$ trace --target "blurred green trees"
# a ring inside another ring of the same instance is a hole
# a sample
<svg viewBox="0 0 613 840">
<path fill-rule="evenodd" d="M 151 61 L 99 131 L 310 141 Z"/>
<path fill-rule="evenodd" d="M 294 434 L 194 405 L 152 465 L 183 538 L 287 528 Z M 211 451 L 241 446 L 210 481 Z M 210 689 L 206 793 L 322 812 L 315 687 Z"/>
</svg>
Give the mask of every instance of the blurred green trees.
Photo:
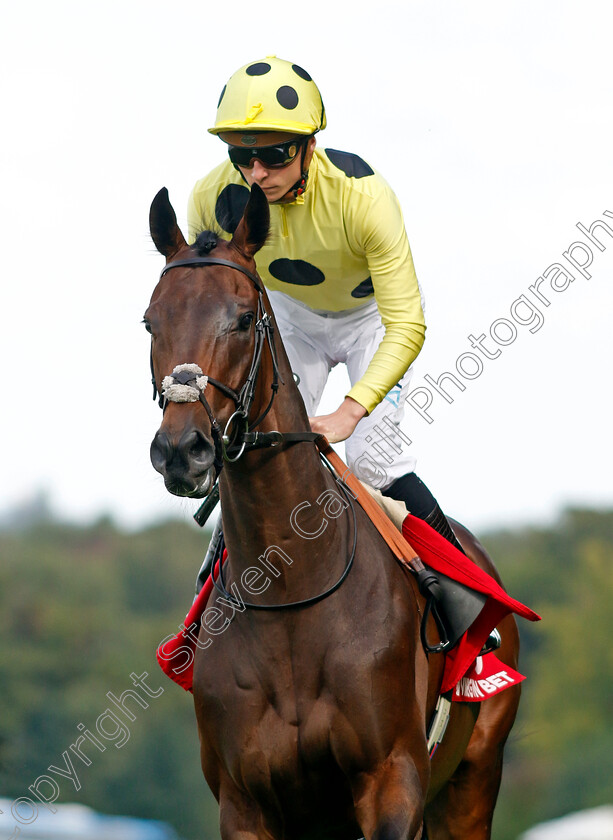
<svg viewBox="0 0 613 840">
<path fill-rule="evenodd" d="M 165 690 L 144 709 L 132 704 L 136 720 L 128 724 L 130 739 L 119 750 L 110 743 L 104 753 L 91 749 L 92 766 L 75 761 L 81 787 L 62 779 L 62 801 L 82 801 L 101 811 L 169 820 L 187 840 L 218 837 L 216 806 L 202 779 L 191 696 L 172 684 L 158 668 L 154 652 L 160 640 L 177 629 L 190 604 L 196 572 L 207 543 L 207 534 L 185 523 L 169 522 L 134 533 L 123 533 L 107 519 L 83 528 L 44 519 L 0 534 L 0 794 L 12 798 L 29 795 L 28 788 L 52 764 L 63 767 L 62 754 L 80 736 L 79 725 L 94 731 L 96 719 L 109 705 L 108 690 L 118 696 L 132 685 L 129 674 L 148 672 L 148 686 Z M 496 562 L 509 591 L 544 616 L 540 625 L 521 622 L 522 646 L 521 671 L 527 675 L 519 716 L 507 748 L 505 770 L 494 832 L 495 840 L 512 840 L 530 824 L 580 808 L 613 802 L 613 650 L 611 643 L 613 588 L 613 513 L 569 509 L 554 527 L 490 533 L 482 539 Z"/>
<path fill-rule="evenodd" d="M 596 805 L 613 803 L 613 612 L 613 513 L 570 509 L 552 529 L 533 529 L 489 535 L 484 542 L 497 563 L 509 591 L 539 612 L 544 620 L 536 625 L 521 621 L 522 651 L 519 668 L 528 678 L 524 683 L 519 714 L 507 748 L 502 790 L 497 811 L 494 836 L 499 840 L 511 840 L 531 824 Z"/>
<path fill-rule="evenodd" d="M 106 519 L 90 527 L 76 527 L 46 521 L 19 532 L 0 533 L 0 639 L 0 794 L 9 797 L 31 796 L 28 787 L 53 764 L 63 769 L 62 753 L 80 737 L 79 724 L 96 734 L 96 718 L 112 705 L 106 695 L 110 690 L 117 698 L 127 689 L 135 689 L 129 674 L 148 673 L 147 686 L 165 691 L 144 709 L 132 700 L 125 703 L 137 720 L 126 722 L 130 739 L 119 748 L 107 742 L 105 752 L 83 748 L 93 763 L 87 768 L 72 755 L 81 788 L 60 776 L 61 801 L 81 801 L 103 812 L 171 821 L 184 838 L 203 838 L 204 825 L 211 824 L 210 836 L 216 837 L 216 806 L 202 778 L 192 696 L 168 681 L 154 659 L 157 645 L 168 633 L 176 632 L 192 600 L 195 575 L 209 536 L 185 524 L 171 522 L 133 534 L 121 533 Z"/>
</svg>

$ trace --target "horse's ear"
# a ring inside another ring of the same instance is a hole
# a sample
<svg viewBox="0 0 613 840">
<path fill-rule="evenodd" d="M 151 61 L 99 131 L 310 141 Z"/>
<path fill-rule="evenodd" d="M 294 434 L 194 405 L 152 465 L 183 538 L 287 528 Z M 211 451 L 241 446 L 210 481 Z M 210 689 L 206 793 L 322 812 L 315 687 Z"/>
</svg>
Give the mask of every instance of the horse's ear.
<svg viewBox="0 0 613 840">
<path fill-rule="evenodd" d="M 182 248 L 188 246 L 178 226 L 175 212 L 170 202 L 167 188 L 163 187 L 156 195 L 151 205 L 149 217 L 150 232 L 157 250 L 168 259 L 173 256 Z"/>
<path fill-rule="evenodd" d="M 254 183 L 251 188 L 250 195 L 241 220 L 238 225 L 232 239 L 232 245 L 238 249 L 241 253 L 251 259 L 254 255 L 265 243 L 269 232 L 270 220 L 270 212 L 268 202 L 264 193 L 258 185 Z"/>
</svg>

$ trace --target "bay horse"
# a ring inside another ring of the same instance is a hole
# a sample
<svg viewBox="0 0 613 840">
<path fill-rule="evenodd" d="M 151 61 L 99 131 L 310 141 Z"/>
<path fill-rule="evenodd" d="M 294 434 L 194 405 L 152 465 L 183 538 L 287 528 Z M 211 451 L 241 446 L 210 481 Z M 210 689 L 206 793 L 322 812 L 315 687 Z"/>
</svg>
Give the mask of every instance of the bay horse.
<svg viewBox="0 0 613 840">
<path fill-rule="evenodd" d="M 339 484 L 319 458 L 303 405 L 253 258 L 268 236 L 269 212 L 265 195 L 254 185 L 242 218 L 230 242 L 204 232 L 192 247 L 185 242 L 165 188 L 153 199 L 150 215 L 151 236 L 167 262 L 143 320 L 152 337 L 151 361 L 155 395 L 170 384 L 195 388 L 195 401 L 179 402 L 166 398 L 163 419 L 151 445 L 151 459 L 171 493 L 199 499 L 209 492 L 226 456 L 219 478 L 224 536 L 228 554 L 221 607 L 208 611 L 207 635 L 202 627 L 194 663 L 193 690 L 204 776 L 219 804 L 222 840 L 451 840 L 487 840 L 501 777 L 503 747 L 516 715 L 520 689 L 516 685 L 481 703 L 454 702 L 445 738 L 431 760 L 427 746 L 427 728 L 434 712 L 443 669 L 442 655 L 426 655 L 420 641 L 420 620 L 425 604 L 414 580 L 403 571 L 362 509 L 339 494 Z M 503 644 L 497 655 L 508 666 L 517 667 L 518 633 L 510 615 L 499 624 Z M 470 559 L 500 580 L 484 549 L 467 530 L 457 525 L 457 534 Z"/>
</svg>

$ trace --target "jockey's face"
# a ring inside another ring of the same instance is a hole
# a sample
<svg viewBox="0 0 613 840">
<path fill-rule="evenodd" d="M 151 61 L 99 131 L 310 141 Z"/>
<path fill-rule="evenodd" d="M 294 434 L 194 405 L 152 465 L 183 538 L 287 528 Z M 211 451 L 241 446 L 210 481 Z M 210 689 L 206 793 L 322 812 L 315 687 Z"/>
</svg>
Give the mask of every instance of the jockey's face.
<svg viewBox="0 0 613 840">
<path fill-rule="evenodd" d="M 302 169 L 308 170 L 316 143 L 315 137 L 309 137 L 304 155 L 304 166 L 302 147 L 296 156 L 285 166 L 269 166 L 256 156 L 252 158 L 249 166 L 238 166 L 239 170 L 249 185 L 255 183 L 262 188 L 269 203 L 282 203 L 293 201 L 294 197 L 289 191 L 301 177 Z M 278 133 L 258 135 L 257 147 L 282 143 L 295 138 L 296 135 Z M 301 138 L 296 138 L 300 142 Z M 240 145 L 232 143 L 230 145 Z"/>
</svg>

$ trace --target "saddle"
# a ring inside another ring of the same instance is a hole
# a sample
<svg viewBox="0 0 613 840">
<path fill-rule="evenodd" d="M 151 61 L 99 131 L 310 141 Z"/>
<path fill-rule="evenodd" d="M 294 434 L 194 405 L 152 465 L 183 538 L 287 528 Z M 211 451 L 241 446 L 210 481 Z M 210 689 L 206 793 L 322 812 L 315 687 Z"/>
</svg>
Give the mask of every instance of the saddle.
<svg viewBox="0 0 613 840">
<path fill-rule="evenodd" d="M 461 585 L 484 595 L 484 606 L 474 622 L 469 626 L 455 645 L 430 646 L 425 637 L 428 607 L 422 621 L 422 642 L 427 649 L 446 652 L 445 668 L 440 693 L 444 694 L 454 688 L 462 678 L 466 678 L 491 633 L 506 615 L 513 613 L 532 621 L 540 620 L 540 616 L 520 602 L 510 597 L 495 580 L 424 521 L 408 513 L 403 503 L 384 496 L 378 491 L 362 483 L 353 475 L 330 445 L 326 442 L 321 447 L 322 454 L 334 468 L 339 478 L 348 488 L 384 538 L 399 563 L 415 576 L 443 635 L 445 631 L 442 619 L 436 610 L 436 578 L 424 564 Z"/>
</svg>

